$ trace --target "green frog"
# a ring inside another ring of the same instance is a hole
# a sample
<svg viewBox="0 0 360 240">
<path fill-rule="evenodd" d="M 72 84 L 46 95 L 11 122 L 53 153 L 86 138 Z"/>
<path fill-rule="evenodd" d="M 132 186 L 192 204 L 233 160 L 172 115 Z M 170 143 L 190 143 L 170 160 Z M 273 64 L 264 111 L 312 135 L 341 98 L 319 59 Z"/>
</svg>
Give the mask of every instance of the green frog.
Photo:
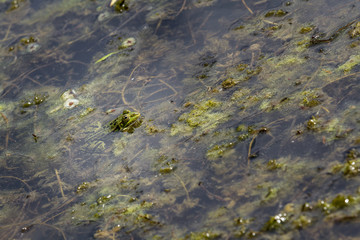
<svg viewBox="0 0 360 240">
<path fill-rule="evenodd" d="M 77 133 L 77 137 L 81 140 L 82 138 L 84 142 L 81 144 L 81 150 L 85 152 L 98 153 L 102 153 L 106 148 L 104 140 L 105 136 L 110 132 L 120 132 L 118 131 L 132 133 L 142 124 L 143 119 L 140 113 L 136 112 L 132 112 L 128 110 L 124 110 L 123 113 L 113 120 L 108 123 L 104 125 L 99 121 L 93 122 L 85 127 L 84 130 Z"/>
<path fill-rule="evenodd" d="M 139 112 L 132 112 L 129 110 L 124 110 L 122 114 L 108 124 L 109 127 L 111 132 L 115 132 L 119 131 L 124 132 L 133 133 L 135 128 L 137 128 L 141 126 L 143 120 Z"/>
</svg>

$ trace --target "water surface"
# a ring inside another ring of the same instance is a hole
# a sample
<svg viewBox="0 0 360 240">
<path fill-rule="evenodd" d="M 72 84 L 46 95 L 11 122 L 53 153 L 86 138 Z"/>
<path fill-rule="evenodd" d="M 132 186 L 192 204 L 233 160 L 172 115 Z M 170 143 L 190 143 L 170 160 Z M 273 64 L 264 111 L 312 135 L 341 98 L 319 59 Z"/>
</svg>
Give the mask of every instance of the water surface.
<svg viewBox="0 0 360 240">
<path fill-rule="evenodd" d="M 60 1 L 21 0 L 17 1 L 0 1 L 0 114 L 1 157 L 0 162 L 0 239 L 176 239 L 257 239 L 353 238 L 358 235 L 360 144 L 359 131 L 360 113 L 359 104 L 360 22 L 358 1 L 313 1 L 298 0 L 286 1 L 183 0 L 175 1 L 161 0 L 153 1 L 131 0 L 114 2 L 82 0 Z M 136 129 L 110 132 L 108 124 L 122 114 L 123 110 L 140 113 L 142 122 Z"/>
</svg>

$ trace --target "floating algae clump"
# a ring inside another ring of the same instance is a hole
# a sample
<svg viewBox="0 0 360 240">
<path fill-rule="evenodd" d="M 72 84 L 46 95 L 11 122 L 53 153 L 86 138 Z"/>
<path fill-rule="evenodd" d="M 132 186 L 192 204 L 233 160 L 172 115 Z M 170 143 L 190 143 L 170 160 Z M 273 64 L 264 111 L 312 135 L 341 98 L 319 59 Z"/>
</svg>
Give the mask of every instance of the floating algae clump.
<svg viewBox="0 0 360 240">
<path fill-rule="evenodd" d="M 270 218 L 268 222 L 266 222 L 263 228 L 264 231 L 279 231 L 284 230 L 284 224 L 288 221 L 289 215 L 288 217 L 287 213 L 280 213 L 276 215 L 271 217 Z"/>
<path fill-rule="evenodd" d="M 309 108 L 317 106 L 320 104 L 321 104 L 320 96 L 321 95 L 314 92 L 304 92 L 303 94 L 304 96 L 302 101 L 302 105 L 305 107 L 309 107 Z"/>
<path fill-rule="evenodd" d="M 155 167 L 158 172 L 162 175 L 171 173 L 172 172 L 177 168 L 176 165 L 178 161 L 174 158 L 170 158 L 164 155 L 162 155 L 157 159 L 156 163 L 157 162 Z"/>
<path fill-rule="evenodd" d="M 276 159 L 271 159 L 273 160 L 269 160 L 267 164 L 267 169 L 270 170 L 275 170 L 283 167 L 283 164 L 279 163 L 278 163 Z"/>
<path fill-rule="evenodd" d="M 296 64 L 303 64 L 305 61 L 305 59 L 294 55 L 290 55 L 285 57 L 284 57 L 280 59 L 279 60 L 276 64 L 276 67 L 290 66 L 294 66 Z"/>
<path fill-rule="evenodd" d="M 11 1 L 11 4 L 7 11 L 8 12 L 10 12 L 19 8 L 22 3 L 26 1 L 24 0 L 15 0 Z"/>
<path fill-rule="evenodd" d="M 286 15 L 287 13 L 287 12 L 281 9 L 277 10 L 272 10 L 266 13 L 265 16 L 266 17 L 281 17 Z"/>
<path fill-rule="evenodd" d="M 114 10 L 119 13 L 123 13 L 124 11 L 128 11 L 129 9 L 129 7 L 127 1 L 123 0 L 117 0 L 114 4 L 110 4 L 114 6 Z"/>
<path fill-rule="evenodd" d="M 211 99 L 209 100 L 203 101 L 193 107 L 195 108 L 188 113 L 183 113 L 179 118 L 180 124 L 174 124 L 171 130 L 171 134 L 174 135 L 180 132 L 188 131 L 191 132 L 193 128 L 199 127 L 204 130 L 214 129 L 217 125 L 219 123 L 226 121 L 229 117 L 229 115 L 221 112 L 219 108 L 222 105 L 221 102 Z M 219 111 L 214 111 L 218 109 Z"/>
<path fill-rule="evenodd" d="M 359 64 L 360 62 L 360 55 L 353 55 L 351 56 L 350 56 L 349 60 L 340 66 L 339 67 L 338 69 L 346 73 L 347 72 L 351 71 L 353 67 Z"/>
<path fill-rule="evenodd" d="M 357 22 L 354 28 L 352 29 L 348 32 L 350 37 L 353 38 L 360 36 L 360 22 Z"/>
<path fill-rule="evenodd" d="M 315 131 L 319 131 L 321 128 L 321 126 L 319 118 L 315 116 L 312 116 L 310 120 L 307 121 L 306 126 L 308 130 Z"/>
<path fill-rule="evenodd" d="M 215 233 L 211 231 L 206 231 L 202 232 L 192 232 L 189 234 L 185 236 L 186 237 L 181 239 L 188 240 L 186 239 L 193 240 L 204 240 L 219 239 L 219 238 L 221 235 L 217 233 Z"/>
<path fill-rule="evenodd" d="M 21 101 L 21 105 L 23 108 L 27 108 L 32 106 L 41 104 L 41 103 L 45 102 L 45 101 L 48 97 L 48 95 L 46 94 L 41 94 L 35 93 L 33 97 L 30 97 L 25 99 Z"/>
<path fill-rule="evenodd" d="M 353 202 L 354 204 L 354 199 L 353 197 L 349 195 L 350 196 L 345 196 L 341 194 L 339 194 L 333 199 L 331 203 L 333 208 L 336 209 L 341 209 L 350 206 Z"/>
<path fill-rule="evenodd" d="M 300 34 L 305 34 L 310 32 L 315 28 L 312 26 L 305 26 L 307 27 L 302 27 L 299 31 Z"/>
<path fill-rule="evenodd" d="M 213 160 L 218 158 L 230 152 L 230 150 L 236 145 L 232 142 L 229 143 L 218 145 L 213 146 L 212 148 L 207 151 L 207 158 Z"/>
<path fill-rule="evenodd" d="M 225 90 L 226 89 L 230 88 L 236 85 L 236 82 L 231 78 L 229 78 L 225 80 L 222 82 L 222 86 Z"/>
</svg>

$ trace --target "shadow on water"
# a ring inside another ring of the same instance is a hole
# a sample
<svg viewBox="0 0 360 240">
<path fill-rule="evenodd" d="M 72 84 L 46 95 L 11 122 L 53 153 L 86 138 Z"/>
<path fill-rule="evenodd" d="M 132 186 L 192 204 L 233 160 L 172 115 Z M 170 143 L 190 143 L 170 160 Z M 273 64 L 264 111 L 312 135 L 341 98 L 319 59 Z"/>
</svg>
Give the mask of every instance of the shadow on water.
<svg viewBox="0 0 360 240">
<path fill-rule="evenodd" d="M 359 101 L 360 19 L 358 13 L 359 3 L 352 1 L 305 0 L 277 1 L 188 0 L 46 1 L 13 0 L 0 2 L 0 137 L 0 239 L 226 239 L 257 238 L 261 239 L 352 238 L 358 235 L 360 151 L 359 125 L 360 119 Z"/>
</svg>

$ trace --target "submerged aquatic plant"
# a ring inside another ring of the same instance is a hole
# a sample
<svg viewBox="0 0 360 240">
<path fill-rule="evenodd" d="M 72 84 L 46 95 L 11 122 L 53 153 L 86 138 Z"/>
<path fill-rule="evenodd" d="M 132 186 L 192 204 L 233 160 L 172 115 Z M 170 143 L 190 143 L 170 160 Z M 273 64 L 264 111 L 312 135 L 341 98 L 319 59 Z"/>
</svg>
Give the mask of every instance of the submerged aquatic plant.
<svg viewBox="0 0 360 240">
<path fill-rule="evenodd" d="M 42 238 L 42 232 L 46 232 L 48 238 L 82 238 L 90 236 L 97 238 L 198 239 L 272 238 L 355 237 L 338 229 L 339 223 L 355 230 L 358 219 L 359 136 L 358 81 L 357 37 L 358 19 L 349 3 L 333 1 L 330 7 L 326 1 L 300 1 L 295 4 L 264 1 L 180 1 L 158 0 L 112 1 L 110 7 L 96 0 L 88 4 L 77 0 L 50 3 L 39 11 L 31 5 L 18 8 L 1 16 L 2 42 L 5 51 L 0 72 L 2 97 L 0 107 L 1 132 L 3 137 L 0 180 L 1 190 L 0 238 L 15 239 L 21 233 L 24 238 Z M 41 38 L 41 50 L 33 54 L 23 54 L 38 49 Z M 75 87 L 61 95 L 63 87 Z M 48 96 L 34 95 L 34 93 L 49 92 Z M 34 36 L 23 35 L 28 31 L 35 32 Z M 331 22 L 340 18 L 345 23 Z"/>
</svg>

